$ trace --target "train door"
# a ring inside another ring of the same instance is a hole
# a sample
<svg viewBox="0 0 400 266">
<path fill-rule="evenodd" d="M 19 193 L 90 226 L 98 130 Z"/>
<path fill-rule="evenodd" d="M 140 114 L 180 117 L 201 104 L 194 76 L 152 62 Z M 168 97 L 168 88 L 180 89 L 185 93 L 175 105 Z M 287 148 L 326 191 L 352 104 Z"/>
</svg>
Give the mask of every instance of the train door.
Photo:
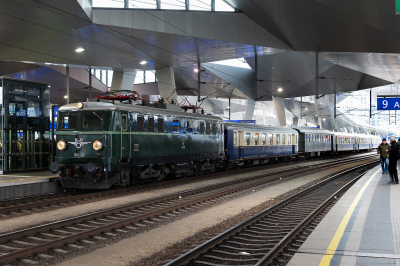
<svg viewBox="0 0 400 266">
<path fill-rule="evenodd" d="M 238 153 L 238 157 L 241 158 L 243 157 L 243 147 L 246 146 L 247 146 L 245 139 L 244 132 L 242 131 L 238 131 L 239 141 L 239 145 L 238 149 L 239 149 Z"/>
<path fill-rule="evenodd" d="M 292 142 L 291 140 L 292 146 L 292 154 L 296 154 L 297 139 L 297 135 L 296 134 L 292 134 Z"/>
<path fill-rule="evenodd" d="M 128 122 L 128 112 L 126 111 L 121 111 L 120 133 L 121 147 L 121 161 L 125 160 L 124 161 L 129 159 L 130 155 L 130 146 L 128 146 L 130 142 L 130 137 L 129 130 L 130 126 Z"/>
</svg>

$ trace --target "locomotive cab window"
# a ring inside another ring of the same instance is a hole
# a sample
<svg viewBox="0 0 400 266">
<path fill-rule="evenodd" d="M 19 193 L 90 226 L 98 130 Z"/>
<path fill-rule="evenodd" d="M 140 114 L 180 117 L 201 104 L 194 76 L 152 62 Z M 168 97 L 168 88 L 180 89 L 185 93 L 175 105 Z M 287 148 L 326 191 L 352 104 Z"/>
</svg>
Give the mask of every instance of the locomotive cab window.
<svg viewBox="0 0 400 266">
<path fill-rule="evenodd" d="M 128 121 L 127 116 L 126 114 L 123 114 L 121 118 L 121 121 L 122 131 L 127 131 L 127 125 Z"/>
<path fill-rule="evenodd" d="M 82 130 L 103 130 L 103 115 L 98 114 L 95 112 L 91 113 L 88 113 L 83 115 L 83 126 Z"/>
<path fill-rule="evenodd" d="M 73 130 L 77 129 L 77 125 L 78 115 L 74 114 L 66 114 L 61 116 L 62 125 L 61 130 Z"/>
<path fill-rule="evenodd" d="M 172 122 L 172 132 L 175 133 L 180 133 L 180 121 L 176 119 L 175 118 Z"/>
</svg>

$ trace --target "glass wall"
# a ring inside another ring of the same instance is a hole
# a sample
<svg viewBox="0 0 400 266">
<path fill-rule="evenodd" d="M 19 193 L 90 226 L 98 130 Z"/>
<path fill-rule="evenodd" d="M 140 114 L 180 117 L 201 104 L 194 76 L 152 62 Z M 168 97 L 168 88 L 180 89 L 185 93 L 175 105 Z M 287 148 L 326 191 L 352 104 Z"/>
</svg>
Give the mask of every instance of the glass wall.
<svg viewBox="0 0 400 266">
<path fill-rule="evenodd" d="M 28 81 L 6 78 L 1 79 L 2 86 L 0 103 L 2 103 L 1 127 L 0 160 L 0 170 L 4 172 L 10 172 L 18 170 L 26 170 L 47 169 L 50 163 L 51 145 L 50 118 L 50 90 L 48 85 L 44 83 L 36 83 Z"/>
</svg>

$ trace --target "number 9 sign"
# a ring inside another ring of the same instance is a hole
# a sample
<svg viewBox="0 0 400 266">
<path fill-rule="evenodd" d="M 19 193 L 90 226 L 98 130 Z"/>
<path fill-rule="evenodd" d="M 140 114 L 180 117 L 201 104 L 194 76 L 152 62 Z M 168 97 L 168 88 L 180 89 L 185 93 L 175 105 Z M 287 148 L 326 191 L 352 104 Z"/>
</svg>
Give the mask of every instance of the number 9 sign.
<svg viewBox="0 0 400 266">
<path fill-rule="evenodd" d="M 388 106 L 388 101 L 387 100 L 383 100 L 382 102 L 383 106 L 383 108 L 387 108 Z"/>
</svg>

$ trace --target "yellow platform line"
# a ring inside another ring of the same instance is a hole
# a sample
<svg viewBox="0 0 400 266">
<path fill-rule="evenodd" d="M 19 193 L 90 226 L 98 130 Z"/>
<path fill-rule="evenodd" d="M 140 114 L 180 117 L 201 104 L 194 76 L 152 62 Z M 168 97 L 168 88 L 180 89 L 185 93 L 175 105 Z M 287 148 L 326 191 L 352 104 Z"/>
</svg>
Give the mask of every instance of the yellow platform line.
<svg viewBox="0 0 400 266">
<path fill-rule="evenodd" d="M 319 265 L 322 266 L 329 266 L 332 259 L 336 251 L 340 241 L 343 235 L 347 225 L 360 199 L 366 189 L 373 179 L 378 173 L 382 169 L 378 169 L 368 180 L 364 185 L 355 198 L 347 211 L 340 224 L 324 255 Z"/>
<path fill-rule="evenodd" d="M 22 180 L 32 180 L 37 179 L 50 178 L 57 177 L 57 175 L 50 175 L 48 176 L 33 177 L 31 178 L 23 178 L 17 179 L 19 178 L 9 179 L 0 181 L 0 183 L 5 182 L 21 181 Z"/>
</svg>

